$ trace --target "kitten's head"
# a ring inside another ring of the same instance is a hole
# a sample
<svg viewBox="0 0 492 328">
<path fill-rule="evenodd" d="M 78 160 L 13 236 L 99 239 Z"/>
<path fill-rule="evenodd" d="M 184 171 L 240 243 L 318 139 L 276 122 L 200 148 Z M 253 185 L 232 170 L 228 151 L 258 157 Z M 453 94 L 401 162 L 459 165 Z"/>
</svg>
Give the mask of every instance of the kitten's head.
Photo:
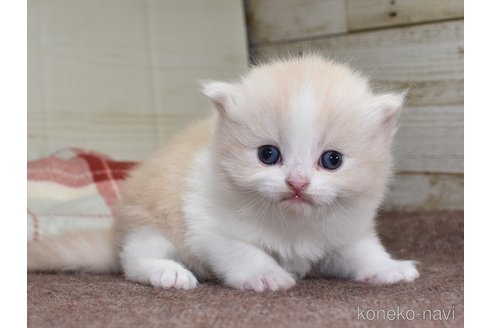
<svg viewBox="0 0 492 328">
<path fill-rule="evenodd" d="M 215 136 L 216 157 L 218 166 L 234 190 L 253 193 L 285 211 L 307 214 L 314 209 L 323 210 L 358 199 L 381 201 L 387 181 L 391 173 L 391 146 L 397 120 L 404 98 L 403 94 L 376 94 L 371 91 L 366 78 L 347 67 L 316 56 L 305 58 L 284 60 L 258 66 L 253 69 L 237 83 L 211 82 L 204 84 L 203 92 L 211 98 L 219 114 Z"/>
</svg>

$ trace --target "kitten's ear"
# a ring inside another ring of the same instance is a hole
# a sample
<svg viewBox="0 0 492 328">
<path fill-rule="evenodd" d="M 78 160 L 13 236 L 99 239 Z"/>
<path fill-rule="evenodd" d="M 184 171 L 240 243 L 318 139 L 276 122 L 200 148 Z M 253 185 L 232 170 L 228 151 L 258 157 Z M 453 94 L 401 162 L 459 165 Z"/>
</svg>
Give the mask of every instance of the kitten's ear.
<svg viewBox="0 0 492 328">
<path fill-rule="evenodd" d="M 398 127 L 398 119 L 400 115 L 406 97 L 407 91 L 398 93 L 392 93 L 382 94 L 376 95 L 375 102 L 376 102 L 376 106 L 380 112 L 380 123 L 383 129 L 389 132 L 392 137 L 397 131 Z"/>
<path fill-rule="evenodd" d="M 235 103 L 235 99 L 237 96 L 237 87 L 235 84 L 231 83 L 216 81 L 206 81 L 201 83 L 201 92 L 205 95 L 211 99 L 215 107 L 218 111 L 220 115 L 227 115 L 227 114 Z"/>
</svg>

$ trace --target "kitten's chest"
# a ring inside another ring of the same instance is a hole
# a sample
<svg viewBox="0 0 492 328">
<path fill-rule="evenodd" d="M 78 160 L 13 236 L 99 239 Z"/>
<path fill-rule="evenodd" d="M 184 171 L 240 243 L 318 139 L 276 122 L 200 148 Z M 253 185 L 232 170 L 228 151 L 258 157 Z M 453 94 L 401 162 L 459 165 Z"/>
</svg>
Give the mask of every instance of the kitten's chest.
<svg viewBox="0 0 492 328">
<path fill-rule="evenodd" d="M 259 224 L 253 220 L 247 230 L 243 224 L 241 229 L 236 229 L 238 226 L 229 227 L 234 230 L 234 235 L 239 237 L 244 240 L 257 246 L 272 256 L 283 266 L 290 271 L 302 272 L 308 270 L 308 266 L 312 263 L 316 263 L 335 247 L 335 243 L 330 238 L 330 232 L 326 231 L 325 227 L 318 225 L 299 225 L 291 224 L 291 227 L 283 226 L 273 223 L 269 225 L 264 222 Z"/>
<path fill-rule="evenodd" d="M 233 232 L 234 236 L 242 239 L 259 247 L 276 259 L 278 263 L 288 271 L 302 277 L 306 275 L 314 266 L 341 247 L 349 243 L 360 234 L 363 225 L 357 225 L 338 213 L 334 216 L 327 214 L 316 217 L 304 217 L 300 216 L 284 217 L 285 221 L 281 222 L 274 219 L 255 220 L 252 212 L 248 220 L 239 218 L 230 222 L 229 231 Z"/>
<path fill-rule="evenodd" d="M 320 231 L 323 229 L 307 229 L 298 232 L 297 236 L 286 236 L 270 235 L 265 238 L 250 240 L 255 244 L 276 259 L 280 266 L 290 273 L 295 275 L 298 278 L 302 278 L 314 270 L 313 268 L 336 249 L 336 244 L 329 239 L 329 233 Z"/>
<path fill-rule="evenodd" d="M 299 245 L 294 244 L 290 245 L 284 245 L 284 247 L 279 247 L 279 244 L 273 251 L 271 247 L 265 247 L 265 251 L 275 258 L 281 267 L 282 267 L 287 271 L 295 275 L 299 278 L 302 278 L 312 271 L 313 266 L 321 260 L 331 251 L 330 247 L 326 244 L 322 246 L 315 244 L 303 243 Z"/>
</svg>

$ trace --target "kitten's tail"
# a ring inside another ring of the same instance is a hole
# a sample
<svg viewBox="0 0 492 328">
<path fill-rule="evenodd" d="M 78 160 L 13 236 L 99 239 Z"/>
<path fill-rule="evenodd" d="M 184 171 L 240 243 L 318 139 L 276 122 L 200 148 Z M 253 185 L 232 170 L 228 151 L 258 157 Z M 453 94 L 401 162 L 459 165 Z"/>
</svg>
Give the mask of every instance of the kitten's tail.
<svg viewBox="0 0 492 328">
<path fill-rule="evenodd" d="M 109 273 L 119 271 L 118 251 L 114 232 L 112 228 L 105 229 L 96 229 L 63 234 L 59 236 L 49 237 L 40 240 L 28 242 L 27 249 L 27 263 L 28 271 L 80 271 L 102 273 Z"/>
</svg>

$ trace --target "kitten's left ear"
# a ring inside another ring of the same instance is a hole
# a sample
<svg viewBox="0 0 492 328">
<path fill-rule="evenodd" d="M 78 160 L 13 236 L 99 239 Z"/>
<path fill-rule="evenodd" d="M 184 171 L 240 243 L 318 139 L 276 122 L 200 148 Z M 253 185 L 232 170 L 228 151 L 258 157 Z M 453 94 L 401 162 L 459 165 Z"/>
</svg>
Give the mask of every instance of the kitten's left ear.
<svg viewBox="0 0 492 328">
<path fill-rule="evenodd" d="M 235 103 L 235 99 L 237 95 L 237 86 L 232 83 L 216 81 L 206 81 L 201 83 L 201 92 L 205 95 L 211 99 L 215 107 L 221 116 L 226 116 L 231 110 Z"/>
<path fill-rule="evenodd" d="M 380 116 L 381 118 L 380 123 L 382 126 L 382 128 L 389 132 L 392 137 L 395 134 L 398 128 L 398 120 L 406 97 L 407 91 L 398 93 L 392 93 L 382 94 L 376 95 L 375 102 L 376 102 L 376 106 L 380 112 Z"/>
</svg>

